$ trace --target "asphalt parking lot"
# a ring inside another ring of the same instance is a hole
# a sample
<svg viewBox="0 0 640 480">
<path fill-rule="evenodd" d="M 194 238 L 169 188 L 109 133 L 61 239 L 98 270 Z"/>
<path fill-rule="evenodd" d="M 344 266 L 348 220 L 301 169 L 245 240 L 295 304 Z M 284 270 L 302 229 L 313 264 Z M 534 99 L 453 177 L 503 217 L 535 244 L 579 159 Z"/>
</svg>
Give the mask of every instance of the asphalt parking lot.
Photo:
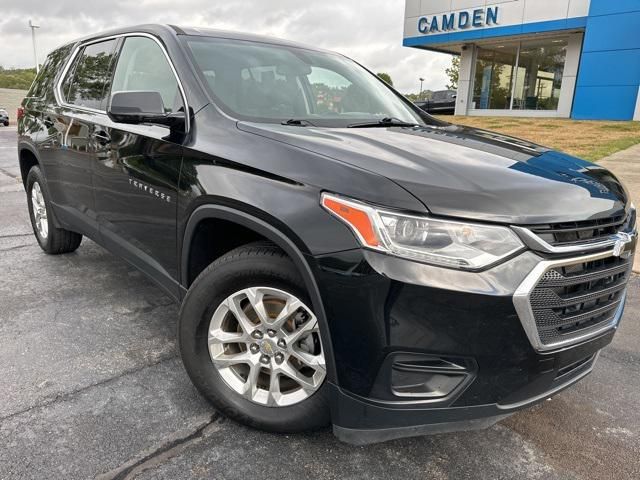
<svg viewBox="0 0 640 480">
<path fill-rule="evenodd" d="M 406 439 L 365 447 L 354 447 L 339 443 L 329 431 L 283 437 L 251 430 L 221 417 L 194 391 L 176 353 L 175 331 L 178 308 L 158 288 L 123 262 L 86 238 L 74 254 L 47 257 L 38 247 L 29 225 L 24 191 L 19 180 L 14 127 L 0 129 L 0 479 L 150 478 L 291 479 L 305 478 L 540 479 L 640 479 L 640 277 L 632 278 L 626 315 L 614 343 L 603 351 L 593 373 L 579 384 L 535 408 L 521 412 L 485 431 Z"/>
</svg>

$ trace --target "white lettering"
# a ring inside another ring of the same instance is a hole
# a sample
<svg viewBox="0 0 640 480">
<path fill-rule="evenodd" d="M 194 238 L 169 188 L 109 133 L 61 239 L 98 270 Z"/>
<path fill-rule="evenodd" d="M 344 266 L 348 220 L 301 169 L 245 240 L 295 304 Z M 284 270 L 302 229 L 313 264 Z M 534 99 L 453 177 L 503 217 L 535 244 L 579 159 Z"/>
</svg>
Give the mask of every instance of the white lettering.
<svg viewBox="0 0 640 480">
<path fill-rule="evenodd" d="M 134 187 L 144 191 L 149 194 L 157 197 L 162 200 L 166 200 L 167 203 L 171 203 L 171 196 L 166 194 L 155 188 L 146 184 L 136 181 L 129 177 L 129 184 L 134 186 Z"/>
</svg>

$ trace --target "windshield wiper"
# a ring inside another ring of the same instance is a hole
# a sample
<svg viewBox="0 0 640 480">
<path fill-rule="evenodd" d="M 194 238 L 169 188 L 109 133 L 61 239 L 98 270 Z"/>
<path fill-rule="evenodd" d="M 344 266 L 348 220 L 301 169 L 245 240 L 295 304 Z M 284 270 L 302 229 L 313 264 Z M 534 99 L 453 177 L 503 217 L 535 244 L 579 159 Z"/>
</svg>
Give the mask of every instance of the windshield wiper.
<svg viewBox="0 0 640 480">
<path fill-rule="evenodd" d="M 314 126 L 312 123 L 307 120 L 301 119 L 297 119 L 293 118 L 281 122 L 282 125 L 300 126 L 303 127 L 310 126 Z"/>
<path fill-rule="evenodd" d="M 396 118 L 392 117 L 387 117 L 375 122 L 370 122 L 356 123 L 348 125 L 347 128 L 365 128 L 388 127 L 415 127 L 420 125 L 416 123 L 405 122 Z"/>
</svg>

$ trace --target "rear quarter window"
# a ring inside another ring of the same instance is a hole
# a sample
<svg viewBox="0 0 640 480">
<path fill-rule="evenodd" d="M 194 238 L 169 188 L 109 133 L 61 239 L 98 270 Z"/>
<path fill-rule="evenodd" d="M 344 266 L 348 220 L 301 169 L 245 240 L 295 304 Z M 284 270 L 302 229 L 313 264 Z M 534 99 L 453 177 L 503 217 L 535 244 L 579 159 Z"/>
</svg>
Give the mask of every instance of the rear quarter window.
<svg viewBox="0 0 640 480">
<path fill-rule="evenodd" d="M 55 50 L 48 55 L 45 61 L 30 88 L 26 97 L 36 97 L 51 102 L 55 102 L 54 91 L 54 86 L 56 81 L 71 53 L 73 45 L 66 45 Z"/>
</svg>

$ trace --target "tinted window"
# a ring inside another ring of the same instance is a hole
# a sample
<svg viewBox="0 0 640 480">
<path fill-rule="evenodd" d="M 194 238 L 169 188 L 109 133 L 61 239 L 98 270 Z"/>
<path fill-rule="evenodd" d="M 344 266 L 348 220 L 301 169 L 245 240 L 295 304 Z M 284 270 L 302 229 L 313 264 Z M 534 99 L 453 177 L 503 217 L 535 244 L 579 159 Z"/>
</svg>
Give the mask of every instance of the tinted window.
<svg viewBox="0 0 640 480">
<path fill-rule="evenodd" d="M 109 40 L 86 46 L 81 53 L 78 61 L 75 66 L 75 71 L 66 97 L 66 101 L 75 105 L 103 110 L 105 106 L 105 99 L 110 89 L 111 65 L 114 56 L 115 40 Z"/>
<path fill-rule="evenodd" d="M 52 99 L 53 90 L 52 86 L 55 79 L 62 68 L 70 53 L 72 45 L 68 45 L 55 50 L 49 54 L 44 64 L 35 79 L 27 95 L 29 97 L 43 97 L 48 100 Z"/>
<path fill-rule="evenodd" d="M 433 93 L 432 100 L 437 101 L 444 101 L 451 100 L 453 99 L 453 95 L 455 95 L 455 92 L 451 91 L 438 91 Z"/>
<path fill-rule="evenodd" d="M 124 45 L 120 53 L 113 81 L 112 92 L 133 91 L 152 91 L 160 93 L 164 103 L 165 111 L 170 112 L 181 110 L 183 104 L 176 78 L 162 50 L 155 41 L 145 37 L 130 37 L 125 40 Z"/>
<path fill-rule="evenodd" d="M 81 54 L 77 54 L 74 59 L 68 70 L 64 80 L 60 88 L 61 92 L 65 102 L 68 102 L 69 95 L 69 91 L 72 83 L 74 79 L 74 76 L 77 65 L 81 59 Z"/>
</svg>

